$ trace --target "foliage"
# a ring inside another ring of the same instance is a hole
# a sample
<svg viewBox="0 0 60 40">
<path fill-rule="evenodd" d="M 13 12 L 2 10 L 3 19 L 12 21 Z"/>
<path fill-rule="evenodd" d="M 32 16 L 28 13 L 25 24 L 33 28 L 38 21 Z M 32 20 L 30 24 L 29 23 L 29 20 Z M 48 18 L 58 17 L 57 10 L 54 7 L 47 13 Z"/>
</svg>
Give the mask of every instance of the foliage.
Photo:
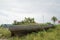
<svg viewBox="0 0 60 40">
<path fill-rule="evenodd" d="M 51 22 L 47 22 L 46 24 L 53 24 Z"/>
<path fill-rule="evenodd" d="M 10 31 L 8 29 L 1 27 L 0 28 L 0 38 L 10 37 L 11 35 Z"/>
<path fill-rule="evenodd" d="M 31 17 L 26 18 L 25 16 L 25 21 L 24 19 L 25 23 L 35 23 L 34 18 L 29 18 Z"/>
<path fill-rule="evenodd" d="M 17 25 L 17 21 L 15 19 L 13 25 Z"/>
<path fill-rule="evenodd" d="M 57 19 L 54 15 L 51 19 L 54 23 L 55 25 L 55 23 L 57 20 Z"/>
<path fill-rule="evenodd" d="M 25 16 L 25 19 L 20 22 L 17 22 L 16 19 L 13 23 L 13 25 L 17 25 L 26 24 L 35 23 L 35 22 L 34 18 L 29 18 L 31 17 L 26 18 Z"/>
</svg>

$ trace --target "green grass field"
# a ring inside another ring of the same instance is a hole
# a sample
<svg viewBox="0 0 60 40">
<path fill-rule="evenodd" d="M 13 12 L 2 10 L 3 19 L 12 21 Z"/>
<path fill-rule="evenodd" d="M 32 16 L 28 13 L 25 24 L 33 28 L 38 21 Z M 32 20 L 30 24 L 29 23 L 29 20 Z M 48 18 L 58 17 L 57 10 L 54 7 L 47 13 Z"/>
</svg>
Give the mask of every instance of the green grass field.
<svg viewBox="0 0 60 40">
<path fill-rule="evenodd" d="M 48 31 L 43 30 L 45 31 L 40 31 L 37 33 L 33 33 L 25 35 L 27 36 L 17 37 L 18 36 L 12 37 L 8 37 L 7 40 L 60 40 L 60 25 L 56 25 L 56 28 L 47 30 Z M 4 32 L 4 36 L 8 35 L 6 36 L 10 35 L 8 34 L 5 35 L 5 33 L 8 33 L 5 31 Z M 1 30 L 2 30 L 2 29 L 1 28 Z M 2 33 L 3 33 L 3 32 L 2 31 Z"/>
</svg>

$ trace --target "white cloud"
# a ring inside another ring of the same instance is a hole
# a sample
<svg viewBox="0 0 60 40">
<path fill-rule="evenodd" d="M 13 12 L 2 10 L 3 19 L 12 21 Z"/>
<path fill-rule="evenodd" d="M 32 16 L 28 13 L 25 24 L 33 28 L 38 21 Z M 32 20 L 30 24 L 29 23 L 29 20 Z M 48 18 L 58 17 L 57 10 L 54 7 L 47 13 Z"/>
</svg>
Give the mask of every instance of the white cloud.
<svg viewBox="0 0 60 40">
<path fill-rule="evenodd" d="M 55 15 L 56 16 L 59 18 L 58 15 L 60 13 L 59 9 L 60 11 L 60 5 L 59 0 L 55 1 L 57 0 L 0 0 L 0 20 L 1 18 L 0 22 L 1 20 L 0 24 L 5 23 L 12 23 L 14 19 L 15 20 L 16 20 L 20 21 L 24 19 L 24 17 L 34 17 L 37 22 L 43 22 L 43 17 L 42 16 L 44 15 L 45 22 L 50 21 L 51 21 L 50 18 Z"/>
</svg>

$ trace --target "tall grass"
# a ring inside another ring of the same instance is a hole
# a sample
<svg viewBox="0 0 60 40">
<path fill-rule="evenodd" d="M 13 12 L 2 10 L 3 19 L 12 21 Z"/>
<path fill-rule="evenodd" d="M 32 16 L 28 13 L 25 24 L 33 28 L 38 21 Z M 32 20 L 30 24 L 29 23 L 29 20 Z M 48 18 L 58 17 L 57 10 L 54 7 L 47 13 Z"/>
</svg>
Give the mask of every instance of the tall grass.
<svg viewBox="0 0 60 40">
<path fill-rule="evenodd" d="M 11 36 L 11 32 L 6 28 L 0 27 L 0 38 L 6 38 Z"/>
</svg>

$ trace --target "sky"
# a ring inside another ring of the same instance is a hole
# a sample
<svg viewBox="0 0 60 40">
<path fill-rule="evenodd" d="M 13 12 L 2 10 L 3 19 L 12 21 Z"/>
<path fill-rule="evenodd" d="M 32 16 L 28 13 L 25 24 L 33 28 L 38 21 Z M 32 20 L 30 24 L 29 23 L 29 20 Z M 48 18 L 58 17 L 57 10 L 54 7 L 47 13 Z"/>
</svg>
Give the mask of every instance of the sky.
<svg viewBox="0 0 60 40">
<path fill-rule="evenodd" d="M 13 23 L 14 20 L 20 21 L 24 19 L 26 17 L 36 18 L 35 19 L 35 21 L 39 23 L 43 23 L 43 16 L 44 18 L 44 22 L 51 22 L 51 17 L 54 16 L 56 16 L 60 21 L 60 0 L 0 0 L 0 24 L 9 24 Z"/>
</svg>

